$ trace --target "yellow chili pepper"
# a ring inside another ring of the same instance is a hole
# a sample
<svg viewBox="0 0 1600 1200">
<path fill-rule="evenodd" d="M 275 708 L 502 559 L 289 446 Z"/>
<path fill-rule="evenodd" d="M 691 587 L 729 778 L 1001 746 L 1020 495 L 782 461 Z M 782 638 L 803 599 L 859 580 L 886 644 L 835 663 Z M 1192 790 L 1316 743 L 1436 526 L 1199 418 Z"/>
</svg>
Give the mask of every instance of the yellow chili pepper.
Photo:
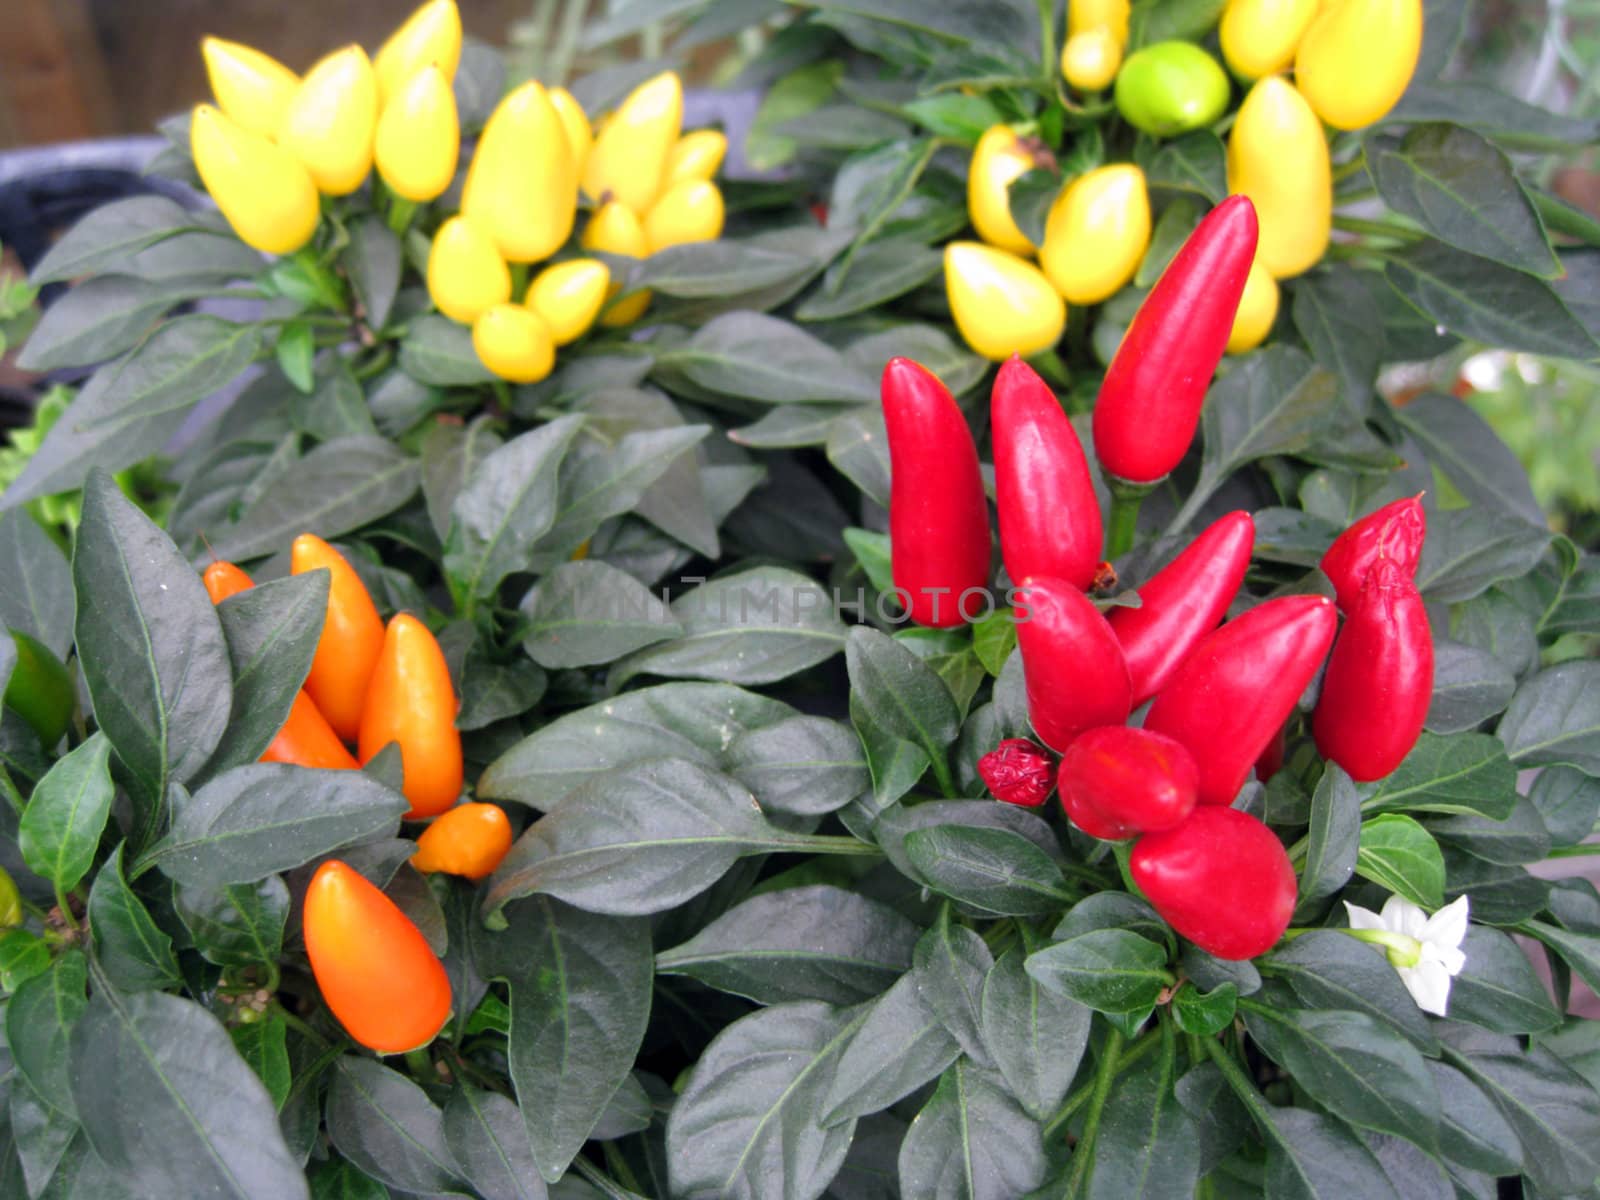
<svg viewBox="0 0 1600 1200">
<path fill-rule="evenodd" d="M 1252 80 L 1285 70 L 1293 61 L 1302 37 L 1317 13 L 1317 0 L 1230 0 L 1220 21 L 1219 34 L 1223 56 L 1231 70 L 1242 79 Z"/>
<path fill-rule="evenodd" d="M 1026 357 L 1052 346 L 1059 340 L 1065 323 L 1066 307 L 1044 274 L 1031 263 L 1011 253 L 976 242 L 960 241 L 946 244 L 944 260 L 947 297 L 958 328 L 971 349 L 991 360 L 1002 360 L 1014 353 Z"/>
<path fill-rule="evenodd" d="M 461 211 L 474 219 L 493 239 L 504 258 L 511 262 L 538 262 L 565 244 L 573 226 L 577 197 L 577 177 L 563 124 L 544 87 L 532 80 L 509 93 L 495 109 L 485 127 L 466 178 Z"/>
<path fill-rule="evenodd" d="M 567 89 L 558 87 L 548 90 L 548 97 L 560 120 L 565 133 L 576 176 L 580 179 L 593 143 L 593 131 L 582 107 Z"/>
<path fill-rule="evenodd" d="M 640 215 L 648 211 L 660 195 L 669 157 L 679 136 L 682 114 L 682 85 L 676 73 L 665 72 L 636 87 L 599 130 L 583 170 L 582 191 L 598 203 L 608 198 L 621 201 Z"/>
<path fill-rule="evenodd" d="M 1094 304 L 1109 298 L 1131 280 L 1148 247 L 1151 228 L 1149 200 L 1142 170 L 1131 164 L 1116 164 L 1091 171 L 1067 183 L 1052 205 L 1046 224 L 1045 240 L 1040 253 L 1040 265 L 1052 285 L 1069 304 Z"/>
<path fill-rule="evenodd" d="M 1387 114 L 1403 95 L 1415 70 L 1422 46 L 1423 0 L 1341 0 L 1324 10 L 1306 31 L 1299 44 L 1295 62 L 1296 83 L 1315 112 L 1326 123 L 1340 130 L 1354 130 L 1373 124 Z"/>
<path fill-rule="evenodd" d="M 722 194 L 715 184 L 704 180 L 688 180 L 667 190 L 650 209 L 644 220 L 647 247 L 652 254 L 672 246 L 715 240 L 721 233 L 724 221 L 724 206 Z"/>
<path fill-rule="evenodd" d="M 202 51 L 211 87 L 219 108 L 243 129 L 270 138 L 276 135 L 290 100 L 300 83 L 298 76 L 274 58 L 250 46 L 213 37 L 202 40 Z"/>
<path fill-rule="evenodd" d="M 1228 145 L 1229 190 L 1249 196 L 1255 207 L 1259 224 L 1258 261 L 1279 280 L 1301 273 L 1322 259 L 1331 231 L 1332 187 L 1328 148 L 1320 121 L 1297 89 L 1280 76 L 1267 76 L 1255 83 L 1236 114 Z"/>
<path fill-rule="evenodd" d="M 1122 60 L 1122 45 L 1109 29 L 1097 28 L 1071 35 L 1064 43 L 1060 60 L 1060 70 L 1067 83 L 1077 90 L 1088 92 L 1103 90 L 1114 81 Z"/>
<path fill-rule="evenodd" d="M 530 281 L 525 303 L 545 321 L 557 346 L 566 345 L 583 336 L 593 324 L 608 295 L 610 272 L 604 263 L 595 259 L 576 259 L 548 266 Z"/>
<path fill-rule="evenodd" d="M 982 240 L 992 245 L 1019 255 L 1032 255 L 1034 245 L 1017 225 L 1010 212 L 1008 188 L 1011 184 L 1035 165 L 1034 154 L 1008 125 L 996 124 L 983 133 L 974 149 L 969 165 L 967 187 L 968 212 L 974 228 Z"/>
<path fill-rule="evenodd" d="M 511 281 L 509 269 L 490 238 L 471 218 L 459 215 L 448 219 L 435 234 L 428 261 L 427 282 L 430 295 L 438 309 L 451 319 L 470 325 L 487 309 L 510 301 Z"/>
<path fill-rule="evenodd" d="M 457 110 L 451 85 L 438 67 L 431 64 L 423 68 L 385 104 L 376 130 L 375 161 L 380 175 L 392 190 L 407 199 L 420 202 L 434 199 L 447 189 L 455 173 L 459 150 L 460 134 Z"/>
<path fill-rule="evenodd" d="M 1129 35 L 1130 0 L 1068 0 L 1067 11 L 1068 37 L 1092 29 L 1105 29 L 1115 37 L 1119 45 L 1125 45 Z"/>
<path fill-rule="evenodd" d="M 316 229 L 320 213 L 317 191 L 309 172 L 292 154 L 260 135 L 245 130 L 213 106 L 197 105 L 191 119 L 191 152 L 206 189 L 241 240 L 256 249 L 271 254 L 289 254 L 306 244 Z"/>
<path fill-rule="evenodd" d="M 330 195 L 347 195 L 360 187 L 371 170 L 378 111 L 377 85 L 371 62 L 360 46 L 351 45 L 322 58 L 307 74 L 289 103 L 277 140 L 306 166 L 321 192 Z"/>
<path fill-rule="evenodd" d="M 580 240 L 584 249 L 634 258 L 648 257 L 649 249 L 645 231 L 634 211 L 621 201 L 613 200 L 603 205 L 591 218 Z M 611 327 L 630 324 L 641 316 L 650 302 L 650 293 L 646 290 L 631 295 L 608 309 L 599 317 L 600 324 Z M 621 283 L 612 282 L 607 296 L 615 296 L 621 289 Z"/>
<path fill-rule="evenodd" d="M 533 383 L 547 376 L 554 365 L 555 351 L 550 329 L 537 313 L 521 305 L 503 303 L 485 310 L 474 323 L 472 338 L 475 351 L 486 366 L 503 379 L 516 383 Z"/>
<path fill-rule="evenodd" d="M 386 105 L 420 69 L 429 65 L 438 66 L 447 83 L 452 82 L 459 62 L 462 42 L 462 25 L 455 0 L 429 0 L 413 12 L 381 46 L 374 59 L 381 102 Z"/>
<path fill-rule="evenodd" d="M 712 180 L 723 161 L 727 148 L 727 138 L 722 132 L 712 129 L 694 130 L 680 138 L 672 148 L 667 163 L 663 188 L 668 190 L 675 185 L 690 180 Z"/>
<path fill-rule="evenodd" d="M 1228 353 L 1239 354 L 1255 348 L 1262 343 L 1270 332 L 1276 317 L 1280 301 L 1280 288 L 1272 275 L 1258 259 L 1252 263 L 1226 346 Z"/>
</svg>

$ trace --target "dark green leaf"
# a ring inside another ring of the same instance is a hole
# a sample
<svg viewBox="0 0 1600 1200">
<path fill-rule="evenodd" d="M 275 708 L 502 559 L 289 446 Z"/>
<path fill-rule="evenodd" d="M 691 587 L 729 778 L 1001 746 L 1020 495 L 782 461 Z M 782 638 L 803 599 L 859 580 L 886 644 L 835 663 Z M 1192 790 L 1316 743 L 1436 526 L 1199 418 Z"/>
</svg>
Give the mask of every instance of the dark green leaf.
<svg viewBox="0 0 1600 1200">
<path fill-rule="evenodd" d="M 330 1158 L 312 1168 L 309 1178 L 312 1200 L 390 1200 L 390 1192 L 385 1186 L 346 1160 Z"/>
<path fill-rule="evenodd" d="M 886 1108 L 940 1074 L 962 1052 L 929 1000 L 917 975 L 908 972 L 875 1001 L 839 1055 L 828 1090 L 818 1109 L 825 1125 L 833 1126 Z"/>
<path fill-rule="evenodd" d="M 1043 988 L 1025 969 L 1025 951 L 1015 946 L 1000 957 L 986 977 L 980 999 L 980 1024 L 982 1039 L 1010 1091 L 1034 1118 L 1043 1121 L 1056 1111 L 1076 1074 L 1087 1044 L 1092 1014 L 1087 1007 Z"/>
<path fill-rule="evenodd" d="M 1547 521 L 1528 481 L 1527 472 L 1505 443 L 1472 407 L 1454 398 L 1427 392 L 1394 411 L 1396 420 L 1419 442 L 1432 465 L 1446 475 L 1457 489 L 1475 505 L 1505 512 L 1542 528 Z"/>
<path fill-rule="evenodd" d="M 350 242 L 344 261 L 352 286 L 364 312 L 363 318 L 369 329 L 380 330 L 385 326 L 399 287 L 402 268 L 402 248 L 399 239 L 375 213 L 353 222 L 349 228 Z"/>
<path fill-rule="evenodd" d="M 172 199 L 154 193 L 128 198 L 94 208 L 59 240 L 33 269 L 29 279 L 35 284 L 67 280 L 82 276 L 113 273 L 142 274 L 126 268 L 136 264 L 139 252 L 187 233 L 204 232 L 208 227 Z M 262 265 L 259 257 L 235 241 L 234 246 L 240 252 L 241 274 L 249 273 L 249 264 Z"/>
<path fill-rule="evenodd" d="M 656 955 L 656 969 L 662 973 L 687 975 L 711 986 L 768 1005 L 797 1000 L 817 1000 L 846 1006 L 883 992 L 910 968 L 919 931 L 911 922 L 891 908 L 837 887 L 819 885 L 762 893 L 731 908 L 688 941 Z"/>
<path fill-rule="evenodd" d="M 279 871 L 293 869 L 344 846 L 393 833 L 410 802 L 365 772 L 321 770 L 276 763 L 257 763 L 230 769 L 175 805 L 171 831 L 141 860 L 140 869 L 154 864 L 177 883 L 196 888 L 214 888 L 255 882 Z"/>
<path fill-rule="evenodd" d="M 1172 1003 L 1172 1012 L 1178 1028 L 1184 1032 L 1206 1037 L 1215 1036 L 1233 1023 L 1238 995 L 1236 985 L 1225 983 L 1204 994 L 1192 983 L 1177 991 Z"/>
<path fill-rule="evenodd" d="M 659 362 L 683 373 L 694 384 L 718 395 L 771 404 L 798 403 L 875 403 L 877 390 L 873 381 L 847 363 L 841 353 L 789 322 L 757 313 L 736 312 L 717 317 L 703 325 L 687 342 L 661 356 Z"/>
<path fill-rule="evenodd" d="M 1433 695 L 1427 718 L 1427 727 L 1436 733 L 1447 734 L 1472 730 L 1504 709 L 1516 689 L 1516 679 L 1499 659 L 1488 651 L 1449 639 L 1435 639 L 1435 663 Z"/>
<path fill-rule="evenodd" d="M 1071 898 L 1060 870 L 1046 852 L 1021 835 L 1008 830 L 947 824 L 912 830 L 904 839 L 905 854 L 916 871 L 918 880 L 936 892 L 994 916 L 1039 916 L 1058 910 Z"/>
<path fill-rule="evenodd" d="M 915 975 L 924 998 L 939 1016 L 946 1029 L 957 1041 L 968 1058 L 986 1067 L 991 1065 L 991 1058 L 982 1038 L 981 997 L 983 986 L 994 961 L 987 946 L 976 932 L 964 926 L 952 924 L 947 908 L 942 910 L 939 920 L 919 939 L 914 952 Z"/>
<path fill-rule="evenodd" d="M 829 427 L 826 450 L 830 462 L 869 498 L 887 507 L 890 491 L 890 473 L 886 430 L 881 412 L 875 408 L 860 408 L 836 417 Z"/>
<path fill-rule="evenodd" d="M 1461 948 L 1467 957 L 1462 973 L 1453 980 L 1448 1003 L 1449 1016 L 1504 1034 L 1535 1034 L 1551 1031 L 1562 1019 L 1524 951 L 1507 934 L 1478 925 L 1470 925 Z"/>
<path fill-rule="evenodd" d="M 378 431 L 365 394 L 348 361 L 333 355 L 324 357 L 320 367 L 314 372 L 309 390 L 291 399 L 289 409 L 295 429 L 318 441 L 331 441 L 341 437 L 376 436 Z"/>
<path fill-rule="evenodd" d="M 72 646 L 75 605 L 71 567 L 66 557 L 30 514 L 19 509 L 0 515 L 0 626 L 29 633 L 62 659 Z"/>
<path fill-rule="evenodd" d="M 839 809 L 871 786 L 861 743 L 849 727 L 824 718 L 798 716 L 758 729 L 743 730 L 729 743 L 725 757 L 730 774 L 753 793 L 764 810 L 814 816 Z"/>
<path fill-rule="evenodd" d="M 326 1120 L 329 1139 L 342 1155 L 367 1174 L 391 1186 L 410 1192 L 430 1194 L 456 1191 L 461 1172 L 446 1142 L 442 1112 L 411 1079 L 370 1058 L 346 1055 L 338 1059 L 327 1098 Z"/>
<path fill-rule="evenodd" d="M 1428 600 L 1452 603 L 1471 599 L 1496 583 L 1525 575 L 1541 559 L 1549 542 L 1549 536 L 1520 519 L 1477 507 L 1433 513 L 1416 578 L 1417 585 Z"/>
<path fill-rule="evenodd" d="M 195 946 L 207 960 L 224 967 L 275 966 L 279 959 L 291 902 L 288 888 L 279 876 L 273 874 L 256 883 L 217 887 L 177 887 L 174 893 L 174 906 L 194 940 Z"/>
<path fill-rule="evenodd" d="M 1387 1025 L 1406 1037 L 1418 1050 L 1427 1055 L 1437 1055 L 1438 1043 L 1427 1018 L 1422 1014 L 1381 948 L 1366 945 L 1339 931 L 1316 929 L 1301 935 L 1263 960 L 1263 969 L 1288 983 L 1307 1008 L 1356 1011 Z"/>
<path fill-rule="evenodd" d="M 1514 98 L 1487 84 L 1474 82 L 1418 83 L 1411 86 L 1382 122 L 1386 125 L 1410 125 L 1432 121 L 1449 121 L 1468 126 L 1515 149 L 1544 149 L 1564 151 L 1574 144 L 1588 144 L 1600 136 L 1600 128 L 1595 121 L 1564 116 Z"/>
<path fill-rule="evenodd" d="M 1211 388 L 1201 414 L 1204 445 L 1202 480 L 1216 485 L 1246 463 L 1268 455 L 1295 454 L 1310 448 L 1328 424 L 1328 407 L 1338 388 L 1338 377 L 1315 364 L 1300 351 L 1285 345 L 1276 345 L 1245 359 L 1240 366 Z"/>
<path fill-rule="evenodd" d="M 1171 140 L 1142 142 L 1135 156 L 1144 172 L 1149 186 L 1196 194 L 1213 204 L 1220 203 L 1227 193 L 1225 149 L 1220 138 L 1209 129 L 1194 130 Z"/>
<path fill-rule="evenodd" d="M 1295 326 L 1308 345 L 1316 361 L 1339 375 L 1346 406 L 1356 413 L 1365 412 L 1384 350 L 1382 316 L 1372 307 L 1364 284 L 1353 269 L 1335 262 L 1297 280 L 1293 288 L 1292 315 Z"/>
<path fill-rule="evenodd" d="M 309 1194 L 302 1170 L 287 1149 L 270 1093 L 239 1055 L 222 1024 L 206 1010 L 186 1000 L 154 991 L 131 995 L 101 989 L 83 1014 L 71 1036 L 71 1085 L 81 1123 L 99 1157 L 133 1195 L 259 1197 L 304 1200 Z"/>
<path fill-rule="evenodd" d="M 1379 1163 L 1362 1141 L 1345 1125 L 1323 1114 L 1299 1108 L 1270 1108 L 1271 1135 L 1268 1140 L 1265 1183 L 1267 1196 L 1295 1197 L 1299 1200 L 1339 1200 L 1358 1195 L 1364 1200 L 1410 1200 L 1399 1196 Z"/>
<path fill-rule="evenodd" d="M 1578 1075 L 1548 1051 L 1537 1046 L 1524 1052 L 1460 1054 L 1447 1050 L 1447 1061 L 1459 1068 L 1483 1089 L 1514 1131 L 1523 1149 L 1523 1171 L 1538 1187 L 1555 1195 L 1577 1192 L 1590 1187 L 1600 1172 L 1600 1096 Z"/>
<path fill-rule="evenodd" d="M 1521 684 L 1496 730 L 1513 761 L 1519 765 L 1571 764 L 1591 776 L 1600 776 L 1600 663 L 1576 660 L 1544 670 Z"/>
<path fill-rule="evenodd" d="M 492 1200 L 543 1200 L 548 1195 L 544 1181 L 539 1175 L 517 1105 L 504 1096 L 462 1083 L 455 1089 L 445 1107 L 443 1117 L 446 1142 L 460 1168 L 461 1174 L 470 1181 L 477 1193 Z"/>
<path fill-rule="evenodd" d="M 852 702 L 858 701 L 874 724 L 887 734 L 920 747 L 931 761 L 942 763 L 959 735 L 960 715 L 948 688 L 932 669 L 907 648 L 886 635 L 863 625 L 851 630 L 845 649 L 852 688 Z"/>
<path fill-rule="evenodd" d="M 543 667 L 558 668 L 608 663 L 644 646 L 682 635 L 683 629 L 662 601 L 630 576 L 605 563 L 593 560 L 565 563 L 543 577 L 522 601 L 521 609 L 529 621 L 522 648 Z"/>
<path fill-rule="evenodd" d="M 17 983 L 4 1012 L 5 1040 L 18 1074 L 44 1102 L 63 1114 L 76 1119 L 76 1107 L 72 1097 L 68 1049 L 71 1032 L 88 1003 L 85 993 L 87 970 L 83 952 L 72 950 L 54 960 L 46 971 Z"/>
<path fill-rule="evenodd" d="M 250 1023 L 233 1027 L 229 1032 L 236 1049 L 266 1087 L 276 1107 L 281 1110 L 288 1096 L 291 1084 L 291 1067 L 287 1049 L 287 1023 L 281 1014 L 272 1013 Z"/>
<path fill-rule="evenodd" d="M 849 262 L 849 273 L 843 274 L 842 261 L 826 273 L 817 288 L 795 311 L 796 318 L 803 321 L 828 321 L 876 308 L 922 285 L 939 273 L 942 266 L 942 256 L 918 238 L 881 238 L 868 243 Z"/>
<path fill-rule="evenodd" d="M 1355 870 L 1360 832 L 1361 797 L 1351 779 L 1337 764 L 1329 763 L 1312 798 L 1307 853 L 1300 880 L 1296 919 L 1315 913 L 1326 900 L 1343 888 Z"/>
<path fill-rule="evenodd" d="M 118 988 L 130 991 L 158 990 L 178 986 L 181 978 L 171 938 L 157 926 L 141 899 L 130 888 L 123 871 L 124 846 L 120 845 L 97 875 L 89 896 L 88 915 L 92 927 L 96 961 Z"/>
<path fill-rule="evenodd" d="M 454 503 L 466 481 L 475 477 L 482 464 L 504 442 L 487 413 L 464 426 L 442 423 L 432 425 L 423 438 L 421 446 L 421 488 L 431 523 L 441 541 L 448 535 Z"/>
<path fill-rule="evenodd" d="M 1430 910 L 1441 906 L 1445 872 L 1442 854 L 1432 836 L 1413 818 L 1397 813 L 1386 813 L 1363 822 L 1356 866 L 1356 873 Z"/>
<path fill-rule="evenodd" d="M 960 1058 L 945 1071 L 934 1094 L 918 1114 L 899 1151 L 900 1194 L 933 1200 L 972 1200 L 1020 1196 L 1042 1182 L 1047 1166 L 1039 1125 L 1028 1116 L 992 1075 Z"/>
<path fill-rule="evenodd" d="M 1584 840 L 1593 830 L 1600 813 L 1600 782 L 1575 769 L 1567 767 L 1550 767 L 1541 771 L 1529 794 L 1556 846 L 1574 845 Z"/>
<path fill-rule="evenodd" d="M 496 378 L 478 357 L 473 347 L 471 329 L 439 314 L 427 314 L 411 321 L 400 348 L 399 365 L 404 372 L 422 384 L 440 387 L 461 387 L 490 383 Z"/>
<path fill-rule="evenodd" d="M 19 1083 L 10 1089 L 9 1108 L 10 1134 L 15 1138 L 15 1148 L 23 1179 L 23 1191 L 30 1196 L 42 1196 L 47 1185 L 53 1177 L 79 1128 L 76 1120 L 47 1104 L 26 1085 Z"/>
<path fill-rule="evenodd" d="M 1529 801 L 1519 797 L 1510 815 L 1502 820 L 1493 820 L 1475 815 L 1464 815 L 1432 820 L 1427 824 L 1435 836 L 1455 845 L 1481 859 L 1500 864 L 1515 864 L 1543 861 L 1551 847 L 1551 839 L 1535 806 Z"/>
<path fill-rule="evenodd" d="M 1091 1200 L 1153 1200 L 1193 1195 L 1199 1181 L 1201 1152 L 1199 1129 L 1173 1091 L 1170 1069 L 1155 1061 L 1148 1061 L 1118 1076 L 1106 1101 L 1100 1133 L 1093 1146 L 1093 1171 L 1087 1193 Z"/>
<path fill-rule="evenodd" d="M 47 307 L 18 356 L 18 365 L 25 370 L 40 372 L 102 363 L 134 347 L 159 318 L 178 303 L 204 296 L 215 289 L 215 285 L 183 279 L 169 280 L 105 274 L 77 284 Z"/>
<path fill-rule="evenodd" d="M 1455 334 L 1490 344 L 1540 354 L 1588 359 L 1600 352 L 1594 338 L 1584 329 L 1544 280 L 1429 239 L 1392 254 L 1386 261 L 1385 277 L 1410 303 Z"/>
<path fill-rule="evenodd" d="M 1495 820 L 1509 815 L 1516 801 L 1516 773 L 1499 738 L 1484 734 L 1466 733 L 1443 736 L 1424 732 L 1409 755 L 1393 773 L 1377 783 L 1360 785 L 1364 812 L 1398 811 L 1478 814 Z"/>
<path fill-rule="evenodd" d="M 1166 948 L 1126 929 L 1109 928 L 1092 930 L 1055 943 L 1028 956 L 1027 973 L 1048 988 L 1100 1012 L 1118 1014 L 1147 1013 L 1171 978 L 1165 967 L 1167 957 Z"/>
<path fill-rule="evenodd" d="M 19 823 L 17 841 L 28 867 L 66 892 L 73 890 L 91 867 L 111 809 L 114 792 L 109 770 L 110 743 L 98 732 L 54 764 L 34 790 Z"/>
</svg>

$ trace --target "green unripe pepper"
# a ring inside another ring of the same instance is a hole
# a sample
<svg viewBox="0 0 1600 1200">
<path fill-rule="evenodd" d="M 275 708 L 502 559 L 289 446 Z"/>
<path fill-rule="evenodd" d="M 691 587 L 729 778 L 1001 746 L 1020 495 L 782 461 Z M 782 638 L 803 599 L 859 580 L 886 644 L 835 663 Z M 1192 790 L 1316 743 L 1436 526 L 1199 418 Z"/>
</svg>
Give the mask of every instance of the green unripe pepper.
<svg viewBox="0 0 1600 1200">
<path fill-rule="evenodd" d="M 24 916 L 21 897 L 18 887 L 8 872 L 0 867 L 0 929 L 11 929 L 21 924 Z"/>
<path fill-rule="evenodd" d="M 1147 46 L 1125 59 L 1115 83 L 1115 102 L 1124 119 L 1142 131 L 1160 137 L 1172 136 L 1211 124 L 1226 111 L 1231 89 L 1226 73 L 1217 60 L 1192 42 L 1166 41 Z"/>
<path fill-rule="evenodd" d="M 13 630 L 9 632 L 16 646 L 16 663 L 4 692 L 4 705 L 17 713 L 34 729 L 47 749 L 55 746 L 65 734 L 76 705 L 76 691 L 72 675 L 47 647 L 26 633 Z"/>
</svg>

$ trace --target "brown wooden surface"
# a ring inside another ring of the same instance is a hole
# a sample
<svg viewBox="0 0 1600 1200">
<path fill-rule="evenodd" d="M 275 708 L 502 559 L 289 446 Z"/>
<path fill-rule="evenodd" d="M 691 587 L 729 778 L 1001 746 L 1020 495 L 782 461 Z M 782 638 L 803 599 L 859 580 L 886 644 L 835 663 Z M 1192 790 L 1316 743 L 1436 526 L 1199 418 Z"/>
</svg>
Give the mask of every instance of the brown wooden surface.
<svg viewBox="0 0 1600 1200">
<path fill-rule="evenodd" d="M 0 146 L 71 140 L 95 135 L 117 120 L 100 48 L 93 24 L 90 0 L 0 0 Z"/>
</svg>

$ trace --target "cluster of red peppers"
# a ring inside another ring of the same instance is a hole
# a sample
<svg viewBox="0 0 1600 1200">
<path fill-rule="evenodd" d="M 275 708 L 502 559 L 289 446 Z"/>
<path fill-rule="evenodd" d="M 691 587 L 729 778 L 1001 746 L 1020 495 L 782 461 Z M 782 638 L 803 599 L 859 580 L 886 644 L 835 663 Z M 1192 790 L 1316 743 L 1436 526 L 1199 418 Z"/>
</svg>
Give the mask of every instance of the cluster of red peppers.
<svg viewBox="0 0 1600 1200">
<path fill-rule="evenodd" d="M 1254 958 L 1278 942 L 1298 899 L 1295 872 L 1278 837 L 1257 818 L 1230 807 L 1251 773 L 1281 758 L 1285 726 L 1326 659 L 1328 665 L 1312 724 L 1319 751 L 1359 780 L 1379 779 L 1397 766 L 1420 734 L 1432 691 L 1431 633 L 1413 578 L 1425 529 L 1419 500 L 1398 501 L 1357 523 L 1334 543 L 1321 563 L 1347 619 L 1340 634 L 1335 602 L 1322 595 L 1292 595 L 1262 602 L 1223 624 L 1252 559 L 1255 526 L 1248 512 L 1231 512 L 1207 528 L 1138 590 L 1141 605 L 1103 612 L 1088 595 L 1101 569 L 1102 517 L 1082 444 L 1049 386 L 1024 361 L 1012 357 L 998 372 L 990 402 L 1001 553 L 1018 601 L 1015 615 L 1031 725 L 1048 750 L 1024 739 L 1008 739 L 979 762 L 980 775 L 1001 800 L 1038 807 L 1055 789 L 1071 822 L 1089 836 L 1114 841 L 1137 838 L 1128 860 L 1130 878 L 1169 924 L 1204 950 L 1228 959 Z M 1256 222 L 1249 200 L 1233 196 L 1204 219 L 1145 300 L 1108 372 L 1094 412 L 1094 445 L 1101 465 L 1125 486 L 1151 483 L 1172 471 L 1190 447 L 1207 387 L 1222 353 L 1256 247 Z M 960 408 L 935 375 L 899 358 L 885 368 L 883 394 L 892 470 L 890 521 L 894 583 L 913 620 L 936 628 L 960 625 L 966 612 L 958 598 L 989 583 L 992 538 L 976 447 Z M 1128 726 L 1129 715 L 1151 700 L 1141 727 Z"/>
</svg>

